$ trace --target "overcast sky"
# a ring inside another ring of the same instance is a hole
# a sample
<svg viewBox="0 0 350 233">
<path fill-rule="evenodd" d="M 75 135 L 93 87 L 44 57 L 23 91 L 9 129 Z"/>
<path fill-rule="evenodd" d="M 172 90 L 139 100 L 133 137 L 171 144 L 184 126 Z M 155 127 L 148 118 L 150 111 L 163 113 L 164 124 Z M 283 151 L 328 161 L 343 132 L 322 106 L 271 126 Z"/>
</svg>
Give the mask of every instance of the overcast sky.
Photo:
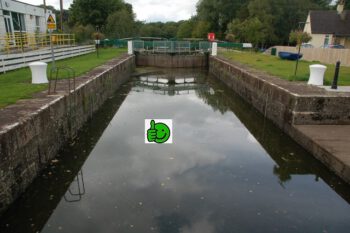
<svg viewBox="0 0 350 233">
<path fill-rule="evenodd" d="M 169 21 L 176 21 L 188 19 L 195 14 L 196 8 L 196 4 L 198 0 L 125 0 L 125 2 L 132 3 L 134 11 L 138 20 L 150 22 L 160 21 L 164 22 Z M 59 9 L 59 0 L 46 0 L 46 5 L 53 5 L 57 9 Z M 36 5 L 42 4 L 44 0 L 19 0 L 25 2 Z M 73 0 L 64 0 L 64 8 L 68 9 Z"/>
</svg>

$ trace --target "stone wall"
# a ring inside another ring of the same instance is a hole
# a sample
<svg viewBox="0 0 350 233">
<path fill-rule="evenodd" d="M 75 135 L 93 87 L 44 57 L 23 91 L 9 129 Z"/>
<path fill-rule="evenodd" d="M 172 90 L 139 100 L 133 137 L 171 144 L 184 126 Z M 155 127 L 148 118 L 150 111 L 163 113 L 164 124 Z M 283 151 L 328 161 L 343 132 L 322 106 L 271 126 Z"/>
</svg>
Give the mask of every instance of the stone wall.
<svg viewBox="0 0 350 233">
<path fill-rule="evenodd" d="M 44 93 L 39 94 L 37 98 L 20 101 L 15 105 L 0 110 L 0 115 L 5 119 L 10 119 L 9 122 L 1 122 L 0 127 L 0 213 L 6 209 L 31 183 L 40 172 L 55 156 L 64 143 L 73 138 L 82 126 L 103 103 L 118 89 L 120 85 L 128 80 L 135 65 L 135 61 L 134 56 L 129 56 L 121 59 L 117 59 L 95 69 L 84 76 L 77 78 L 78 85 L 75 91 L 68 93 L 60 90 L 56 95 L 48 96 Z M 17 114 L 21 116 L 16 119 L 10 117 Z M 21 110 L 21 105 L 27 108 Z M 60 84 L 65 83 L 64 79 Z"/>
<path fill-rule="evenodd" d="M 350 93 L 342 93 L 328 92 L 321 88 L 307 85 L 303 83 L 291 82 L 274 77 L 240 64 L 217 57 L 210 57 L 209 71 L 217 78 L 223 82 L 245 100 L 252 105 L 281 129 L 331 170 L 345 181 L 350 184 L 350 166 L 348 154 L 348 131 L 350 123 Z"/>
<path fill-rule="evenodd" d="M 136 54 L 136 65 L 139 66 L 164 67 L 165 68 L 195 68 L 208 67 L 208 55 L 206 54 L 153 54 L 143 53 L 140 53 Z"/>
<path fill-rule="evenodd" d="M 290 125 L 318 124 L 322 125 L 335 124 L 350 124 L 350 93 L 340 93 L 328 92 L 318 87 L 306 85 L 303 83 L 291 82 L 267 75 L 266 73 L 260 73 L 247 67 L 216 57 L 210 57 L 209 68 L 210 72 L 227 85 L 262 113 L 266 117 L 270 119 L 282 129 L 291 127 Z"/>
</svg>

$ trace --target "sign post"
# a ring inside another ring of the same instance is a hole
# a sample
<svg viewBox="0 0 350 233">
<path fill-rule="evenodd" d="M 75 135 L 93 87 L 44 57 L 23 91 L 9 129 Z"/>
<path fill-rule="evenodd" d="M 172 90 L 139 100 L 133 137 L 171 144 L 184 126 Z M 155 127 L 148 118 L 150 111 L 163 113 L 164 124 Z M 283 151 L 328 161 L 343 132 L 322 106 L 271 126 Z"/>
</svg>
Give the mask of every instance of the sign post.
<svg viewBox="0 0 350 233">
<path fill-rule="evenodd" d="M 54 69 L 56 68 L 55 61 L 54 51 L 52 41 L 52 34 L 53 30 L 56 30 L 56 16 L 52 13 L 47 13 L 46 16 L 47 28 L 49 32 L 49 36 L 51 52 L 52 62 L 52 68 Z"/>
</svg>

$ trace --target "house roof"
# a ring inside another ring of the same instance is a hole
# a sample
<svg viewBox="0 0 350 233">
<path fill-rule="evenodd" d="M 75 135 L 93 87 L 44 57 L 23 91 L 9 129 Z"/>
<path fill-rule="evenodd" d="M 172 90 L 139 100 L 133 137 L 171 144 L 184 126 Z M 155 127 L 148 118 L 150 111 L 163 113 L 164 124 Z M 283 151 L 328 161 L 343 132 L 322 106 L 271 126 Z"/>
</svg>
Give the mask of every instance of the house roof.
<svg viewBox="0 0 350 233">
<path fill-rule="evenodd" d="M 332 34 L 340 36 L 350 36 L 350 10 L 345 10 L 344 12 L 346 15 L 345 19 L 342 19 L 340 15 L 339 15 L 337 11 L 310 11 L 311 30 L 312 34 Z"/>
</svg>

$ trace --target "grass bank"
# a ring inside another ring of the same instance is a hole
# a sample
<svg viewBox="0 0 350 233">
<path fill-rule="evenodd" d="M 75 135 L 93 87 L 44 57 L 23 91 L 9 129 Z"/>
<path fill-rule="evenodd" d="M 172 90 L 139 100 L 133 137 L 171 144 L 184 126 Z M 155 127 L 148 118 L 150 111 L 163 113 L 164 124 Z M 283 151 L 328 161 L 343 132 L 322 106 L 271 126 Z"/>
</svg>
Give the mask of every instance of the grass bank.
<svg viewBox="0 0 350 233">
<path fill-rule="evenodd" d="M 20 99 L 31 98 L 34 93 L 47 89 L 47 84 L 31 84 L 31 73 L 29 68 L 28 68 L 17 69 L 19 70 L 10 71 L 5 74 L 0 74 L 0 109 L 8 105 L 16 103 Z M 76 72 L 76 77 L 87 72 L 98 66 L 103 64 L 108 61 L 125 53 L 126 49 L 109 48 L 105 49 L 99 49 L 99 56 L 97 59 L 96 53 L 93 53 L 63 60 L 58 61 L 56 62 L 57 66 L 69 66 L 73 68 Z M 51 64 L 49 64 L 48 70 L 50 70 Z"/>
<path fill-rule="evenodd" d="M 317 62 L 299 61 L 298 71 L 296 76 L 294 76 L 295 64 L 297 62 L 293 61 L 283 60 L 278 57 L 263 54 L 259 53 L 250 52 L 232 51 L 221 51 L 220 55 L 227 58 L 247 65 L 253 68 L 264 71 L 272 75 L 274 75 L 286 80 L 293 81 L 308 81 L 309 75 L 309 65 L 318 63 Z M 350 67 L 341 67 L 340 72 L 338 85 L 350 85 Z M 325 85 L 331 85 L 333 78 L 335 69 L 335 65 L 323 64 L 327 66 L 327 70 L 325 76 Z"/>
</svg>

